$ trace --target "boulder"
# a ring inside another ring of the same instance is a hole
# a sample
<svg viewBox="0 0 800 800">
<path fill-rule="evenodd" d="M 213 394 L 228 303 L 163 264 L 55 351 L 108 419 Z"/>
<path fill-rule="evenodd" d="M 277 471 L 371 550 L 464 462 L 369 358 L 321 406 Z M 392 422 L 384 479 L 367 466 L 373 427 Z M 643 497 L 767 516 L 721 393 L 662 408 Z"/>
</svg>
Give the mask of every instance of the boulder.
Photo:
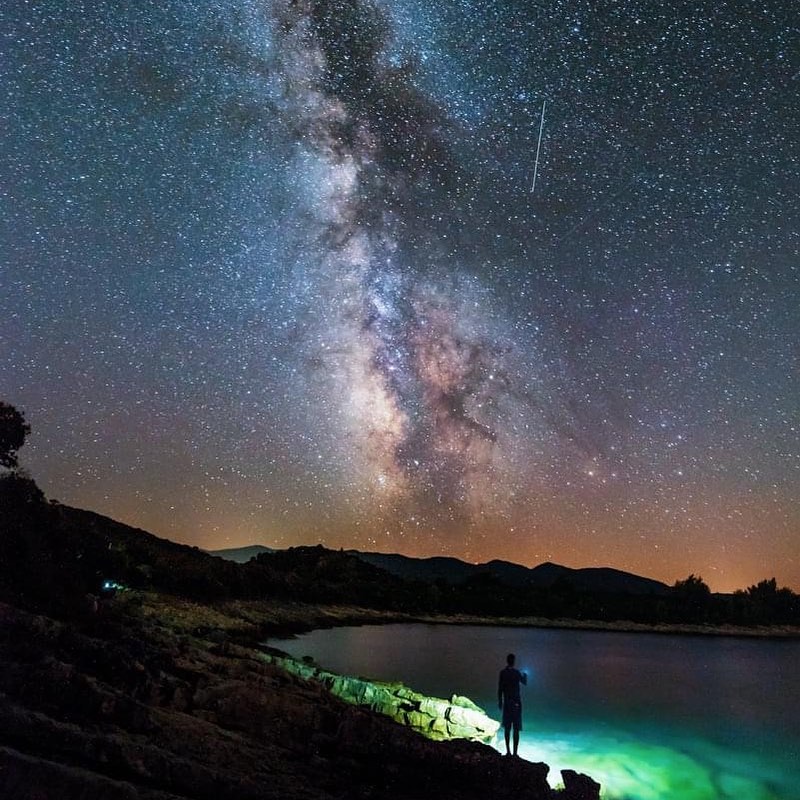
<svg viewBox="0 0 800 800">
<path fill-rule="evenodd" d="M 480 730 L 486 729 L 486 721 L 488 718 L 482 710 L 477 711 L 459 706 L 451 706 L 448 707 L 445 717 L 450 721 L 456 725 L 463 727 L 473 727 Z"/>
<path fill-rule="evenodd" d="M 565 789 L 561 797 L 565 800 L 599 800 L 601 785 L 585 774 L 577 773 L 573 770 L 563 769 L 561 773 Z"/>
<path fill-rule="evenodd" d="M 464 696 L 453 694 L 450 699 L 450 704 L 482 713 L 484 713 L 482 709 L 469 698 Z"/>
</svg>

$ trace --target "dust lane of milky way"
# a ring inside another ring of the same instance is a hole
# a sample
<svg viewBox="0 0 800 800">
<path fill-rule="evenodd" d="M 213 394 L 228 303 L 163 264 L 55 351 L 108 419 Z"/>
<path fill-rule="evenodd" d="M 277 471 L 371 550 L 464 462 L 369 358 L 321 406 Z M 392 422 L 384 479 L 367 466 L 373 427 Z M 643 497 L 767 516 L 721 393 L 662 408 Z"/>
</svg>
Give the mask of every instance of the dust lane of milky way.
<svg viewBox="0 0 800 800">
<path fill-rule="evenodd" d="M 800 589 L 800 491 L 798 205 L 797 31 L 790 4 L 614 3 L 457 2 L 436 7 L 418 0 L 279 2 L 7 3 L 0 12 L 7 129 L 2 146 L 0 396 L 24 410 L 35 431 L 22 458 L 48 495 L 201 547 L 314 543 L 426 555 L 616 566 L 671 582 L 692 572 L 725 591 L 769 577 Z"/>
</svg>

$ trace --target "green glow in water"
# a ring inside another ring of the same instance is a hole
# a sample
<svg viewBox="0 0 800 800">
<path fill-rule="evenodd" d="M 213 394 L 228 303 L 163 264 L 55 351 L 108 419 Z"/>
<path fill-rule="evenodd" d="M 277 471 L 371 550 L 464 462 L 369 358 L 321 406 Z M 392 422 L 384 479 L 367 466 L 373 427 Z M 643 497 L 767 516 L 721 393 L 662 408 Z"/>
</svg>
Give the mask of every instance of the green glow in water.
<svg viewBox="0 0 800 800">
<path fill-rule="evenodd" d="M 496 679 L 504 653 L 517 652 L 520 665 L 532 671 L 523 701 L 525 712 L 521 756 L 550 765 L 553 786 L 560 782 L 560 769 L 573 769 L 599 780 L 605 800 L 800 800 L 800 643 L 678 637 L 579 631 L 455 626 L 404 625 L 318 631 L 293 645 L 298 656 L 310 652 L 329 668 L 348 674 L 368 674 L 386 680 L 401 680 L 427 694 L 446 696 L 457 690 L 496 715 Z"/>
<path fill-rule="evenodd" d="M 550 781 L 555 788 L 560 782 L 560 769 L 571 769 L 587 774 L 602 784 L 601 796 L 609 800 L 673 800 L 780 800 L 787 797 L 800 797 L 796 787 L 788 787 L 778 795 L 770 786 L 768 778 L 780 778 L 780 773 L 770 776 L 754 775 L 749 771 L 753 765 L 747 760 L 721 750 L 700 761 L 674 747 L 643 742 L 622 732 L 591 734 L 535 732 L 522 734 L 520 745 L 520 756 L 532 761 L 543 761 L 551 766 Z M 687 751 L 694 752 L 694 748 L 686 747 Z"/>
</svg>

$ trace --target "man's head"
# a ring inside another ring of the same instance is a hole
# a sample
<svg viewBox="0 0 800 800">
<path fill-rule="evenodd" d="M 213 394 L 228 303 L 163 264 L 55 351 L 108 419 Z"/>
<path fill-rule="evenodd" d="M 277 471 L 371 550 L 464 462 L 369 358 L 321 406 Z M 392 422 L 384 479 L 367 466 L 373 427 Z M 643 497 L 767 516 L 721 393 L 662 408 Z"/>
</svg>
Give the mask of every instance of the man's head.
<svg viewBox="0 0 800 800">
<path fill-rule="evenodd" d="M 515 654 L 511 653 L 510 652 L 507 656 L 507 664 L 509 667 L 513 667 L 515 663 Z"/>
</svg>

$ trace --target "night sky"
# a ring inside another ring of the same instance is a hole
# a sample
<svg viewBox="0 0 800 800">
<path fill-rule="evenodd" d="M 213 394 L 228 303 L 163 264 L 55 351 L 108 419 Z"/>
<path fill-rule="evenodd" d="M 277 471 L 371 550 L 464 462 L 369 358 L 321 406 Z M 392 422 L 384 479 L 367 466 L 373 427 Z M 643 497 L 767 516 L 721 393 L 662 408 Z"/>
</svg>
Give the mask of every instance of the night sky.
<svg viewBox="0 0 800 800">
<path fill-rule="evenodd" d="M 3 125 L 0 154 L 0 398 L 23 410 L 34 431 L 20 459 L 49 496 L 199 547 L 312 544 L 481 560 L 613 566 L 668 581 L 699 573 L 715 590 L 728 591 L 768 577 L 800 590 L 800 202 L 798 198 L 800 54 L 795 2 L 764 2 L 381 0 L 222 1 L 8 0 L 0 6 Z M 543 101 L 546 106 L 535 191 L 531 191 Z"/>
</svg>

